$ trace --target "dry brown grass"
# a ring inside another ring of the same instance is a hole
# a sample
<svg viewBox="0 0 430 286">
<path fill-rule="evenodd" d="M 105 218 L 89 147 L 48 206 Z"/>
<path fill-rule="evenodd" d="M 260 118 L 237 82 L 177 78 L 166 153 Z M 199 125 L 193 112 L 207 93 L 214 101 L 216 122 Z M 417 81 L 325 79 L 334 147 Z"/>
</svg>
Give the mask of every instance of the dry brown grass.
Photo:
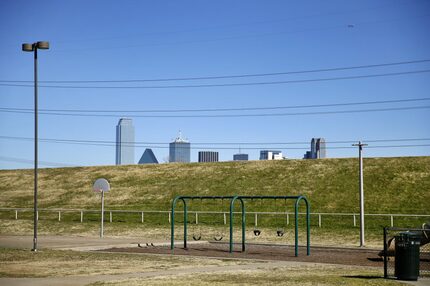
<svg viewBox="0 0 430 286">
<path fill-rule="evenodd" d="M 0 277 L 48 277 L 79 276 L 117 274 L 157 271 L 168 269 L 184 269 L 191 268 L 203 265 L 208 266 L 226 266 L 231 265 L 253 263 L 252 261 L 224 260 L 223 259 L 186 257 L 145 255 L 143 254 L 135 255 L 131 254 L 91 253 L 76 252 L 72 251 L 44 250 L 35 253 L 24 250 L 0 249 Z"/>
<path fill-rule="evenodd" d="M 395 281 L 385 280 L 381 278 L 381 271 L 372 269 L 343 266 L 319 265 L 310 264 L 306 266 L 302 265 L 295 265 L 265 269 L 216 272 L 216 273 L 193 274 L 161 276 L 152 278 L 138 279 L 130 279 L 108 282 L 90 284 L 93 285 L 128 285 L 132 286 L 155 285 L 239 285 L 318 285 L 335 286 L 342 285 L 361 286 L 365 285 L 376 286 L 384 285 L 388 286 L 395 285 L 408 285 Z"/>
</svg>

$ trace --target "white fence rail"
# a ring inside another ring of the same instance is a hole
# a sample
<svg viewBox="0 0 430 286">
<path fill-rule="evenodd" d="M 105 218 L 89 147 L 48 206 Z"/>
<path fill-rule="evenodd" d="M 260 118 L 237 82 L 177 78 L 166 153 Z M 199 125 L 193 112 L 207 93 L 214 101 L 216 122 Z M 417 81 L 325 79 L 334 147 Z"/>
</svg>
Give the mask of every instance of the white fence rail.
<svg viewBox="0 0 430 286">
<path fill-rule="evenodd" d="M 171 214 L 169 210 L 164 211 L 146 210 L 105 210 L 105 213 L 109 213 L 109 222 L 112 222 L 114 214 L 140 214 L 140 219 L 141 223 L 145 223 L 145 214 L 165 214 L 168 222 L 170 223 L 171 219 Z M 40 219 L 40 212 L 45 212 L 58 213 L 58 221 L 62 220 L 62 214 L 67 213 L 80 213 L 80 222 L 84 222 L 84 215 L 92 213 L 100 213 L 100 210 L 86 209 L 47 209 L 39 208 L 37 214 L 37 219 Z M 318 226 L 322 228 L 323 221 L 323 217 L 350 217 L 353 225 L 355 228 L 357 225 L 357 218 L 359 218 L 359 213 L 311 213 L 311 217 L 318 216 Z M 384 217 L 390 219 L 390 226 L 394 227 L 395 218 L 423 218 L 430 219 L 430 214 L 365 214 L 365 217 Z M 294 212 L 246 212 L 250 215 L 254 215 L 254 223 L 256 227 L 260 216 L 267 215 L 273 216 L 278 215 L 285 215 L 287 225 L 290 224 L 290 215 L 294 219 Z M 199 221 L 199 215 L 210 214 L 223 214 L 223 218 L 224 224 L 227 224 L 227 216 L 230 212 L 206 211 L 188 211 L 189 214 L 194 214 L 197 225 Z M 19 220 L 19 213 L 29 212 L 33 212 L 33 208 L 0 208 L 0 212 L 13 212 L 15 216 L 15 220 Z M 306 213 L 299 213 L 300 215 L 304 215 Z M 176 213 L 183 213 L 179 211 Z M 239 212 L 235 212 L 237 215 Z"/>
</svg>

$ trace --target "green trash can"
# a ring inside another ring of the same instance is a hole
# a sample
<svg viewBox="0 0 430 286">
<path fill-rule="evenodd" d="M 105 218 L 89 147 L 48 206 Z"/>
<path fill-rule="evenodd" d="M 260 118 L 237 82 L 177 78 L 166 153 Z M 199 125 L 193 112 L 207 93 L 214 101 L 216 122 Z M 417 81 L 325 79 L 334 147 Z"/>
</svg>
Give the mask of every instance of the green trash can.
<svg viewBox="0 0 430 286">
<path fill-rule="evenodd" d="M 410 232 L 405 232 L 399 233 L 399 235 L 395 237 L 395 275 L 398 280 L 411 280 L 416 281 L 419 275 L 420 259 L 420 247 L 421 235 L 420 233 Z"/>
</svg>

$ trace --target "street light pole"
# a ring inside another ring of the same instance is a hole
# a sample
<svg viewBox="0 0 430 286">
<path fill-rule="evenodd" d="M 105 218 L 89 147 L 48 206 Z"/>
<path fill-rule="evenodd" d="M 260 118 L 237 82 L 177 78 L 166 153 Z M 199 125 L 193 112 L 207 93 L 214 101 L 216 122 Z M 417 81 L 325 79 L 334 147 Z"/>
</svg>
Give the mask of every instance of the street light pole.
<svg viewBox="0 0 430 286">
<path fill-rule="evenodd" d="M 37 63 L 37 49 L 49 49 L 49 42 L 35 42 L 37 43 L 30 44 L 26 43 L 22 45 L 22 50 L 28 52 L 34 52 L 34 229 L 33 246 L 32 251 L 37 251 L 37 243 L 38 221 L 38 204 L 37 200 L 38 184 L 38 86 Z"/>
<path fill-rule="evenodd" d="M 358 144 L 354 144 L 351 146 L 358 146 L 359 148 L 359 190 L 360 210 L 360 247 L 364 247 L 365 246 L 364 227 L 364 198 L 363 177 L 363 159 L 362 154 L 363 146 L 367 146 L 369 144 L 365 144 L 360 141 L 359 140 Z"/>
</svg>

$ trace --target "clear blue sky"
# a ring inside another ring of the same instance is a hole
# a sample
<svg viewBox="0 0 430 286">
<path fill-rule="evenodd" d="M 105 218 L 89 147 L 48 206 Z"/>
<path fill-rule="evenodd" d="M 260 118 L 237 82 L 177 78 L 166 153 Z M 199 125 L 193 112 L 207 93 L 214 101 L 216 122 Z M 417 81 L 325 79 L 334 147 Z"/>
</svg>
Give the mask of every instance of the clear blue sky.
<svg viewBox="0 0 430 286">
<path fill-rule="evenodd" d="M 329 142 L 387 139 L 429 139 L 430 72 L 389 76 L 321 81 L 293 82 L 303 80 L 423 71 L 430 70 L 430 62 L 324 72 L 237 78 L 126 83 L 59 83 L 54 81 L 122 80 L 183 78 L 272 73 L 403 62 L 430 59 L 430 2 L 425 0 L 405 1 L 148 1 L 0 1 L 0 31 L 2 40 L 0 54 L 0 168 L 32 168 L 33 142 L 22 138 L 33 138 L 33 114 L 10 112 L 10 108 L 33 109 L 33 91 L 31 87 L 7 86 L 11 84 L 33 85 L 33 54 L 21 52 L 21 43 L 48 40 L 51 45 L 51 50 L 39 52 L 39 81 L 53 81 L 39 85 L 156 87 L 288 81 L 280 84 L 175 88 L 56 88 L 40 87 L 39 92 L 39 108 L 51 110 L 119 110 L 126 111 L 274 107 L 420 99 L 425 100 L 379 104 L 245 111 L 160 113 L 139 113 L 143 115 L 195 115 L 295 113 L 318 113 L 303 115 L 240 117 L 147 118 L 132 116 L 138 113 L 106 113 L 114 117 L 90 117 L 40 114 L 39 138 L 115 142 L 115 127 L 122 114 L 134 119 L 136 141 L 149 143 L 160 162 L 168 155 L 167 145 L 180 131 L 192 142 L 192 161 L 196 161 L 198 151 L 219 147 L 236 148 L 219 150 L 221 160 L 230 160 L 239 147 L 253 159 L 258 159 L 259 149 L 279 149 L 289 158 L 302 158 L 313 137 L 325 137 L 328 147 L 349 147 L 351 143 L 333 143 Z M 115 147 L 109 142 L 107 146 L 40 142 L 39 158 L 42 163 L 57 163 L 62 166 L 75 165 L 109 165 L 115 163 Z M 413 156 L 430 155 L 430 146 L 373 148 L 365 149 L 365 156 Z M 369 142 L 369 146 L 430 145 L 430 140 Z M 352 157 L 357 155 L 357 149 L 327 149 L 328 157 Z M 414 109 L 353 113 L 317 114 L 322 111 L 338 111 L 400 108 L 421 107 Z M 143 144 L 136 149 L 136 163 L 145 149 Z M 310 142 L 296 145 L 269 145 L 269 143 Z M 262 143 L 251 146 L 245 144 L 217 145 L 213 143 Z"/>
</svg>

